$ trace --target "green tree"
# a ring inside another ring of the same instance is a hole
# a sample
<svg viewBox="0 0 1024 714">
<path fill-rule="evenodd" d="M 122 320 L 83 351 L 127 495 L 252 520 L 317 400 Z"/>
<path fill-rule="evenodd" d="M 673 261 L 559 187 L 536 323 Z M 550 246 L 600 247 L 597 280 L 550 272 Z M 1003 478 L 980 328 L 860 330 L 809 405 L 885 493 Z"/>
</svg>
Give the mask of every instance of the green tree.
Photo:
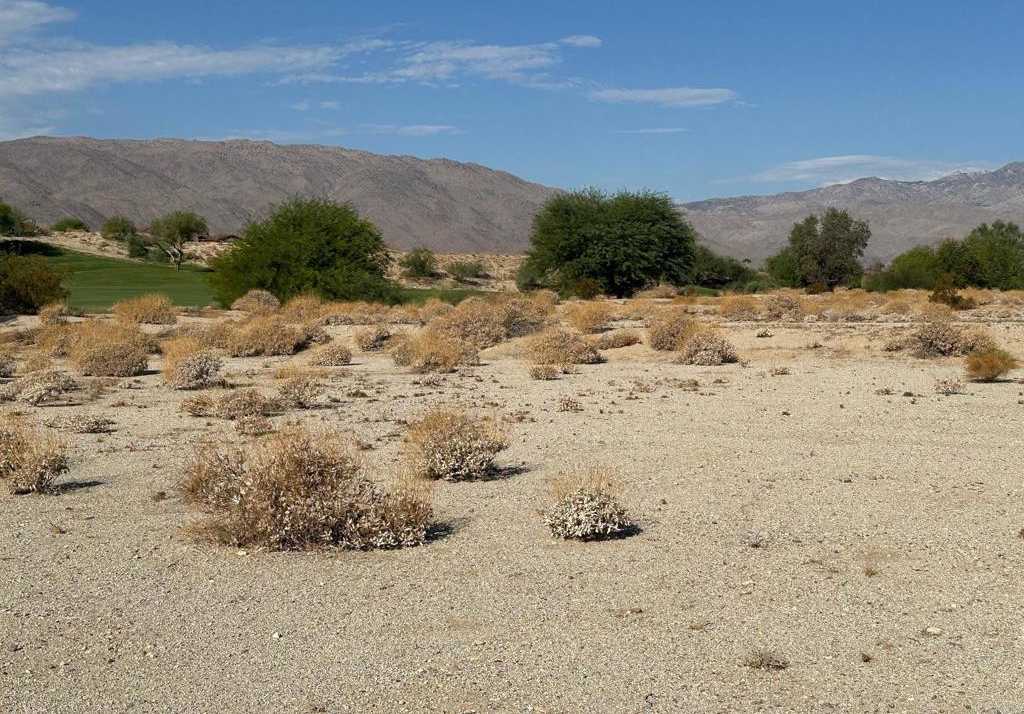
<svg viewBox="0 0 1024 714">
<path fill-rule="evenodd" d="M 958 275 L 954 274 L 962 284 L 984 288 L 1003 289 L 1019 289 L 1024 287 L 1024 238 L 1019 227 L 1011 222 L 996 221 L 992 224 L 982 224 L 970 232 L 963 242 L 963 253 L 965 258 L 960 266 L 962 272 Z"/>
<path fill-rule="evenodd" d="M 456 261 L 448 264 L 446 271 L 456 280 L 460 282 L 470 282 L 475 279 L 486 277 L 487 271 L 482 261 L 478 260 L 472 260 L 468 261 Z"/>
<path fill-rule="evenodd" d="M 89 226 L 79 218 L 75 217 L 65 217 L 60 219 L 50 227 L 55 232 L 82 231 L 90 231 Z"/>
<path fill-rule="evenodd" d="M 175 265 L 179 271 L 185 258 L 185 246 L 189 243 L 208 233 L 208 228 L 205 219 L 193 212 L 177 211 L 165 215 L 153 222 L 150 227 L 150 232 L 156 240 L 157 245 Z"/>
<path fill-rule="evenodd" d="M 396 302 L 398 298 L 397 288 L 385 277 L 390 258 L 380 234 L 372 223 L 361 218 L 351 206 L 338 204 L 322 199 L 294 198 L 281 205 L 265 220 L 250 224 L 239 241 L 228 251 L 213 261 L 210 282 L 219 301 L 226 306 L 252 288 L 266 289 L 283 301 L 304 292 L 314 292 L 327 299 Z"/>
<path fill-rule="evenodd" d="M 101 227 L 101 234 L 104 239 L 115 241 L 126 241 L 133 236 L 137 236 L 137 229 L 133 222 L 126 217 L 121 215 L 115 215 L 107 219 Z"/>
<path fill-rule="evenodd" d="M 767 264 L 768 271 L 781 282 L 801 286 L 821 286 L 829 290 L 840 285 L 858 283 L 864 271 L 860 261 L 871 235 L 867 222 L 854 220 L 847 211 L 829 207 L 821 218 L 812 214 L 803 221 L 794 225 L 789 237 L 789 244 L 781 257 L 777 256 Z"/>
<path fill-rule="evenodd" d="M 428 278 L 434 276 L 437 271 L 437 260 L 433 252 L 426 248 L 421 247 L 413 250 L 406 254 L 400 259 L 399 264 L 404 270 L 404 274 L 408 277 L 415 278 Z"/>
<path fill-rule="evenodd" d="M 717 254 L 705 246 L 698 244 L 695 249 L 695 258 L 692 270 L 691 282 L 697 286 L 712 288 L 721 288 L 746 283 L 756 277 L 756 273 L 742 262 L 734 258 Z"/>
<path fill-rule="evenodd" d="M 623 297 L 647 285 L 660 282 L 682 285 L 688 280 L 694 259 L 695 233 L 668 196 L 649 192 L 606 194 L 595 188 L 556 195 L 548 200 L 534 220 L 529 253 L 516 281 L 524 287 L 550 287 L 569 294 L 583 280 L 595 280 L 603 293 Z"/>
<path fill-rule="evenodd" d="M 48 303 L 65 299 L 69 293 L 62 284 L 65 277 L 65 272 L 56 268 L 42 255 L 8 255 L 0 254 L 0 314 L 28 314 L 37 312 L 39 308 Z"/>
</svg>

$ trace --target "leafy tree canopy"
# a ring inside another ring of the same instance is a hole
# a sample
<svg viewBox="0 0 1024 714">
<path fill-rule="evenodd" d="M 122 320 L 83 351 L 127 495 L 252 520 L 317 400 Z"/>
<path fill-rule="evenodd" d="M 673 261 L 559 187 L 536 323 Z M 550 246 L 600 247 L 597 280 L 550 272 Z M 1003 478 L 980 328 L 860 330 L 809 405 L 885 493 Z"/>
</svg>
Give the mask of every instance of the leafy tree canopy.
<svg viewBox="0 0 1024 714">
<path fill-rule="evenodd" d="M 868 223 L 853 219 L 846 210 L 828 208 L 820 219 L 817 215 L 810 215 L 803 221 L 794 225 L 789 236 L 789 245 L 778 255 L 766 262 L 766 269 L 781 283 L 797 287 L 818 286 L 829 289 L 845 284 L 858 283 L 863 273 L 863 267 L 860 262 L 871 235 Z"/>
</svg>

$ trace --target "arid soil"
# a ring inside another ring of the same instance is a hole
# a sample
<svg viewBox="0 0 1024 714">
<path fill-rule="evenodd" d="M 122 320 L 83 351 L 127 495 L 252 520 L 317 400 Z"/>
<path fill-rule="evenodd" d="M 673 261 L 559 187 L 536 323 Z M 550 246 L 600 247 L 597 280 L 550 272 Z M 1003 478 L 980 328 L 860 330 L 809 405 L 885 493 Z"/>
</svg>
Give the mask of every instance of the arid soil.
<svg viewBox="0 0 1024 714">
<path fill-rule="evenodd" d="M 1014 712 L 1024 703 L 1024 482 L 1024 372 L 995 383 L 965 383 L 965 394 L 937 395 L 936 379 L 964 377 L 961 358 L 921 359 L 881 350 L 900 325 L 876 322 L 727 322 L 722 327 L 744 361 L 715 367 L 687 366 L 642 344 L 605 352 L 608 361 L 550 381 L 530 380 L 515 339 L 482 352 L 482 364 L 437 377 L 411 374 L 380 353 L 356 353 L 352 366 L 331 369 L 324 406 L 273 418 L 277 425 L 297 419 L 351 433 L 366 444 L 365 457 L 373 477 L 388 482 L 398 471 L 405 423 L 435 404 L 456 404 L 506 420 L 512 437 L 494 480 L 438 484 L 433 495 L 439 531 L 425 546 L 378 552 L 265 553 L 199 543 L 181 530 L 197 516 L 175 492 L 185 458 L 200 438 L 245 443 L 228 421 L 184 415 L 178 406 L 190 393 L 164 387 L 156 358 L 145 376 L 120 380 L 95 400 L 79 394 L 66 406 L 5 405 L 48 423 L 75 412 L 108 416 L 117 422 L 112 434 L 70 434 L 72 466 L 56 495 L 0 496 L 0 710 L 7 712 L 165 711 L 412 712 Z M 560 471 L 599 464 L 615 469 L 624 485 L 622 499 L 642 531 L 613 541 L 582 543 L 552 539 L 539 513 L 548 506 L 548 480 Z M 308 360 L 304 352 L 292 357 L 227 359 L 232 384 L 272 390 L 274 368 Z M 984 324 L 1007 350 L 1024 355 L 1024 325 L 1018 317 Z M 787 667 L 768 671 L 749 666 L 760 651 L 772 651 Z M 351 340 L 353 327 L 328 327 L 335 340 Z M 577 400 L 583 411 L 558 411 L 563 396 Z M 36 319 L 23 317 L 1 329 L 20 329 Z"/>
</svg>

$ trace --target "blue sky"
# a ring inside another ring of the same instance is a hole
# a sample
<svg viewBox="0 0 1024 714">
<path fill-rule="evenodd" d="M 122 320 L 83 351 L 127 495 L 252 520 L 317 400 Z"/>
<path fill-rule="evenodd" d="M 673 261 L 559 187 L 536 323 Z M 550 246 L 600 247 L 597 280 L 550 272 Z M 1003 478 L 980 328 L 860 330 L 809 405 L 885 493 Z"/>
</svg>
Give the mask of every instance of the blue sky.
<svg viewBox="0 0 1024 714">
<path fill-rule="evenodd" d="M 682 2 L 563 1 L 559 2 L 269 2 L 154 2 L 0 0 L 0 138 L 42 134 L 118 137 L 252 138 L 287 143 L 320 143 L 390 153 L 473 161 L 558 187 L 653 188 L 683 200 L 803 189 L 870 175 L 904 179 L 928 179 L 958 170 L 989 169 L 1024 156 L 1024 59 L 1018 34 L 1024 25 L 1024 2 Z"/>
</svg>

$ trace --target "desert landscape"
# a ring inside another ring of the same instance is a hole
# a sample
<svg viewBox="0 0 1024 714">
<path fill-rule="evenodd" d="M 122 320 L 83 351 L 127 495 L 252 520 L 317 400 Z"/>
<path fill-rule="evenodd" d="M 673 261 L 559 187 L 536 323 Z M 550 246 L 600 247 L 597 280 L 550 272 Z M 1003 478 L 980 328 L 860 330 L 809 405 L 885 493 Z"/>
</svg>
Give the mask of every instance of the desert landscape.
<svg viewBox="0 0 1024 714">
<path fill-rule="evenodd" d="M 574 301 L 509 296 L 413 309 L 304 300 L 223 312 L 180 312 L 151 301 L 115 309 L 113 316 L 18 318 L 1 331 L 10 361 L 6 412 L 60 445 L 67 466 L 43 495 L 4 497 L 2 709 L 13 711 L 242 709 L 293 711 L 874 711 L 881 700 L 893 711 L 1011 711 L 1024 695 L 1017 671 L 1024 519 L 1018 470 L 1024 384 L 1012 373 L 994 381 L 969 381 L 957 342 L 990 339 L 1019 354 L 1024 343 L 1024 295 L 974 291 L 977 308 L 952 315 L 913 291 L 881 297 L 858 290 L 830 294 Z M 274 553 L 260 547 L 212 543 L 202 530 L 203 509 L 181 489 L 203 444 L 242 448 L 301 429 L 352 440 L 367 479 L 394 489 L 407 480 L 416 421 L 439 408 L 502 432 L 492 465 L 471 476 L 431 479 L 429 523 L 412 548 Z M 552 479 L 598 469 L 612 475 L 632 527 L 601 543 L 552 536 Z M 198 376 L 214 387 L 178 390 L 166 355 L 147 354 L 144 372 L 127 378 L 86 376 L 75 348 L 97 325 L 174 356 L 174 342 L 217 362 Z M 405 334 L 478 345 L 445 364 L 401 357 Z M 718 347 L 695 359 L 671 340 L 682 330 L 721 337 Z M 251 389 L 263 397 L 232 411 L 217 406 Z M 294 355 L 275 338 L 286 326 L 297 331 Z"/>
</svg>

